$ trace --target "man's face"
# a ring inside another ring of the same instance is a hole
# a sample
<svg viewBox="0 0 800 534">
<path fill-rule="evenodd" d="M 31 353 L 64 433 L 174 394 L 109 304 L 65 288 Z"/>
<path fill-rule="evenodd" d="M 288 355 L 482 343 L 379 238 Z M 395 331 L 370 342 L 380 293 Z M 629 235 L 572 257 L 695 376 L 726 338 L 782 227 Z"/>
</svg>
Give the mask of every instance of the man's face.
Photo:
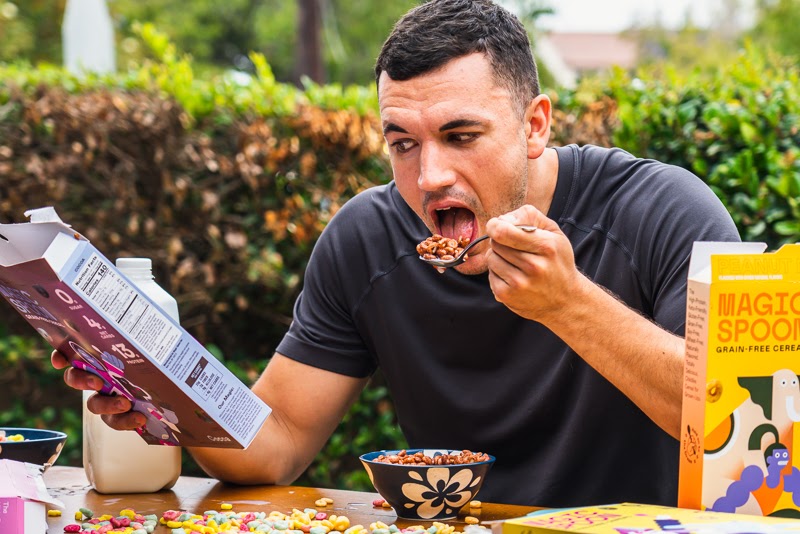
<svg viewBox="0 0 800 534">
<path fill-rule="evenodd" d="M 485 233 L 485 225 L 490 218 L 512 211 L 525 203 L 528 192 L 528 162 L 525 125 L 515 108 L 510 91 L 494 83 L 489 60 L 482 54 L 471 54 L 451 61 L 441 69 L 404 81 L 393 81 L 384 71 L 379 82 L 380 111 L 395 181 L 403 198 L 432 232 L 456 239 L 461 236 L 473 239 Z M 456 269 L 465 274 L 474 274 L 486 271 L 484 253 L 487 245 L 483 243 L 471 250 L 469 260 Z M 409 243 L 411 249 L 417 244 Z"/>
</svg>

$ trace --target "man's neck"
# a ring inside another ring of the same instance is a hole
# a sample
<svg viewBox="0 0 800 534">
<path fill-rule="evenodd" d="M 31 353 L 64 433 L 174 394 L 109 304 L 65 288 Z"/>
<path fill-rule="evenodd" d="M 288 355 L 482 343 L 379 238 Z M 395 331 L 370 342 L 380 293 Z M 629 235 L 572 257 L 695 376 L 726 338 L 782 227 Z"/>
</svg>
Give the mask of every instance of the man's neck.
<svg viewBox="0 0 800 534">
<path fill-rule="evenodd" d="M 552 148 L 546 148 L 540 157 L 529 161 L 529 189 L 527 197 L 527 202 L 535 207 L 544 214 L 547 214 L 553 199 L 558 179 L 558 171 L 559 167 L 558 156 L 556 150 Z"/>
</svg>

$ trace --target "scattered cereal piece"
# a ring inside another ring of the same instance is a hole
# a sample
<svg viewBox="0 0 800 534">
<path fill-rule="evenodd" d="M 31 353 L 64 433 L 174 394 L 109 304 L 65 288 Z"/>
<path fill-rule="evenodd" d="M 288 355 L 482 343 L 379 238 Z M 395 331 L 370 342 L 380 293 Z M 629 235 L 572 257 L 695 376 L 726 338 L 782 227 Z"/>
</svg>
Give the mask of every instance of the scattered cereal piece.
<svg viewBox="0 0 800 534">
<path fill-rule="evenodd" d="M 152 534 L 159 532 L 158 523 L 167 527 L 164 531 L 176 534 L 214 534 L 248 532 L 280 534 L 471 534 L 469 530 L 479 523 L 478 517 L 468 516 L 463 520 L 470 526 L 458 532 L 455 526 L 435 521 L 428 527 L 417 525 L 401 529 L 395 524 L 388 525 L 380 520 L 366 528 L 362 525 L 351 525 L 347 516 L 322 512 L 317 509 L 308 508 L 303 511 L 294 508 L 290 515 L 279 511 L 265 512 L 242 512 L 209 510 L 199 514 L 186 511 L 167 510 L 159 517 L 153 514 L 146 516 L 126 508 L 116 516 L 105 514 L 64 527 L 64 532 L 73 532 L 81 534 L 103 533 Z M 383 499 L 376 499 L 374 505 L 380 502 L 379 507 L 392 507 Z M 83 517 L 85 512 L 95 515 L 90 509 L 76 512 Z M 228 503 L 221 503 L 220 508 L 233 507 Z M 321 498 L 325 505 L 333 504 Z M 56 515 L 48 511 L 49 516 Z"/>
<path fill-rule="evenodd" d="M 478 500 L 472 500 L 471 502 L 470 500 L 469 507 L 472 508 L 481 508 L 482 504 L 482 502 Z"/>
<path fill-rule="evenodd" d="M 385 502 L 385 500 L 383 499 L 374 499 L 372 503 L 373 507 L 382 507 Z"/>
<path fill-rule="evenodd" d="M 179 511 L 172 510 L 168 510 L 162 514 L 162 518 L 166 521 L 174 520 L 178 518 L 181 514 Z"/>
<path fill-rule="evenodd" d="M 91 519 L 94 515 L 93 511 L 87 508 L 79 508 L 79 512 L 87 519 Z"/>
<path fill-rule="evenodd" d="M 17 442 L 26 441 L 23 435 L 19 434 L 7 435 L 5 431 L 0 431 L 0 442 L 6 441 Z"/>
<path fill-rule="evenodd" d="M 116 529 L 124 528 L 130 526 L 131 521 L 129 517 L 122 516 L 116 517 L 111 519 L 111 525 Z"/>
<path fill-rule="evenodd" d="M 328 497 L 324 497 L 323 500 L 326 501 L 327 504 L 333 504 L 334 502 L 334 500 L 333 499 Z"/>
<path fill-rule="evenodd" d="M 47 511 L 47 516 L 50 517 L 60 517 L 62 514 L 63 513 L 59 510 L 55 509 L 52 509 Z"/>
<path fill-rule="evenodd" d="M 334 519 L 330 519 L 333 523 L 334 530 L 342 532 L 350 528 L 350 521 L 348 517 L 344 516 L 339 516 Z"/>
<path fill-rule="evenodd" d="M 229 503 L 223 503 L 220 505 L 220 509 L 223 510 L 231 510 L 233 507 L 233 505 Z"/>
<path fill-rule="evenodd" d="M 381 506 L 383 508 L 392 508 L 392 507 L 388 502 L 384 501 Z"/>
<path fill-rule="evenodd" d="M 321 498 L 315 501 L 315 506 L 320 507 L 324 507 L 328 505 L 327 501 L 325 501 L 325 500 Z"/>
</svg>

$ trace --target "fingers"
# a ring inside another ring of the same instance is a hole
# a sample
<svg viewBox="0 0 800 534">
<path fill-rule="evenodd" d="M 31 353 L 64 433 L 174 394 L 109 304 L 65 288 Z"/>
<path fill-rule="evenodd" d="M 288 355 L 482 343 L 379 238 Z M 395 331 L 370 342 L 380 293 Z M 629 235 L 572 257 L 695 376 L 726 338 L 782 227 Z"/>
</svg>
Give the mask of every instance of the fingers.
<svg viewBox="0 0 800 534">
<path fill-rule="evenodd" d="M 518 239 L 524 236 L 525 230 L 515 227 L 521 225 L 534 226 L 545 231 L 557 233 L 561 233 L 558 224 L 533 206 L 529 205 L 525 205 L 513 211 L 492 219 L 487 224 L 487 232 L 493 240 L 497 240 L 507 234 Z"/>
<path fill-rule="evenodd" d="M 504 273 L 511 274 L 516 271 L 532 273 L 538 270 L 537 264 L 543 260 L 542 250 L 545 246 L 540 242 L 525 241 L 510 246 L 502 244 L 498 242 L 492 242 L 492 255 L 487 257 L 487 265 L 490 271 L 497 274 Z"/>
<path fill-rule="evenodd" d="M 87 401 L 87 408 L 92 412 L 102 416 L 104 421 L 111 427 L 118 430 L 133 430 L 142 426 L 147 422 L 143 414 L 131 411 L 132 406 L 130 401 L 123 396 L 94 394 Z M 51 355 L 51 364 L 57 369 L 67 368 L 64 374 L 64 380 L 67 385 L 78 390 L 99 391 L 104 385 L 103 380 L 91 373 L 70 366 L 68 359 L 58 351 L 53 351 Z"/>
<path fill-rule="evenodd" d="M 496 299 L 521 316 L 541 322 L 557 318 L 559 310 L 563 308 L 563 301 L 570 293 L 579 274 L 574 263 L 574 255 L 570 241 L 554 221 L 548 218 L 534 207 L 526 205 L 514 211 L 491 220 L 487 224 L 487 233 L 491 238 L 491 247 L 486 257 L 490 285 Z M 517 226 L 522 224 L 536 226 L 538 230 L 527 232 Z"/>
<path fill-rule="evenodd" d="M 87 405 L 90 411 L 99 414 L 107 414 L 112 415 L 121 414 L 127 412 L 131 409 L 131 402 L 125 397 L 117 395 L 110 395 L 96 394 L 88 398 Z"/>
<path fill-rule="evenodd" d="M 63 354 L 56 350 L 51 353 L 51 363 L 55 369 L 62 369 L 69 366 L 69 362 L 67 358 Z"/>
<path fill-rule="evenodd" d="M 142 426 L 146 423 L 146 419 L 144 415 L 138 412 L 131 411 L 131 402 L 124 397 L 115 395 L 111 396 L 99 394 L 94 394 L 87 401 L 87 408 L 92 412 L 102 416 L 104 421 L 111 427 L 118 430 L 131 430 Z"/>
<path fill-rule="evenodd" d="M 145 416 L 138 412 L 128 412 L 123 414 L 107 414 L 102 416 L 103 421 L 109 426 L 117 430 L 134 430 L 143 426 L 146 422 Z"/>
<path fill-rule="evenodd" d="M 548 257 L 553 255 L 557 245 L 557 240 L 563 236 L 557 224 L 532 206 L 526 205 L 516 210 L 492 219 L 487 224 L 487 233 L 491 238 L 491 248 L 493 254 L 486 255 L 491 264 L 491 257 L 496 255 L 517 268 L 524 269 L 537 259 L 530 255 Z"/>
<path fill-rule="evenodd" d="M 103 380 L 91 373 L 76 368 L 70 367 L 64 373 L 64 380 L 66 384 L 74 389 L 80 390 L 99 391 L 104 385 Z"/>
<path fill-rule="evenodd" d="M 66 384 L 74 389 L 81 390 L 99 391 L 104 385 L 103 380 L 93 374 L 83 370 L 71 367 L 69 361 L 63 354 L 56 350 L 51 353 L 51 363 L 55 369 L 62 369 L 67 368 L 64 374 L 64 380 Z"/>
<path fill-rule="evenodd" d="M 75 389 L 97 391 L 103 387 L 104 383 L 100 378 L 93 374 L 83 370 L 71 367 L 68 359 L 61 352 L 54 350 L 51 354 L 51 363 L 55 369 L 62 369 L 67 368 L 64 374 L 64 380 L 67 385 Z"/>
<path fill-rule="evenodd" d="M 515 252 L 520 252 L 547 255 L 552 246 L 552 240 L 562 234 L 557 224 L 532 206 L 526 205 L 510 213 L 491 219 L 487 224 L 487 233 L 491 239 L 491 246 L 494 252 L 499 254 L 505 259 L 513 263 L 510 253 Z M 536 231 L 531 231 L 529 227 L 535 227 Z M 519 228 L 524 224 L 529 228 Z"/>
</svg>

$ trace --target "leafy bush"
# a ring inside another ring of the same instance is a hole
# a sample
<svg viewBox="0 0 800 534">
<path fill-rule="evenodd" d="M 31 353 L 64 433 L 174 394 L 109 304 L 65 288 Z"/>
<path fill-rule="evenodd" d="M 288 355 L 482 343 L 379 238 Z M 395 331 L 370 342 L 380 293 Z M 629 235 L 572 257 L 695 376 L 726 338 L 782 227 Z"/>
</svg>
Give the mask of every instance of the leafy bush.
<svg viewBox="0 0 800 534">
<path fill-rule="evenodd" d="M 800 239 L 800 98 L 800 71 L 796 63 L 747 47 L 736 62 L 711 71 L 698 71 L 687 77 L 650 78 L 643 72 L 637 80 L 619 71 L 604 91 L 615 100 L 618 107 L 619 127 L 614 130 L 614 143 L 640 156 L 654 158 L 690 169 L 707 182 L 727 207 L 737 225 L 744 240 L 766 242 L 771 248 Z"/>
<path fill-rule="evenodd" d="M 368 89 L 319 88 L 309 84 L 306 91 L 275 83 L 264 60 L 255 55 L 259 78 L 246 86 L 195 79 L 188 58 L 178 58 L 171 46 L 145 28 L 141 31 L 162 59 L 117 76 L 77 78 L 52 67 L 0 66 L 0 221 L 17 223 L 26 209 L 53 204 L 61 216 L 110 256 L 151 256 L 158 281 L 177 297 L 183 324 L 246 383 L 254 382 L 286 329 L 311 247 L 331 216 L 356 192 L 389 179 L 380 126 L 368 100 L 357 96 Z M 2 407 L 3 421 L 21 426 L 53 426 L 70 431 L 70 440 L 59 462 L 80 463 L 80 394 L 70 390 L 51 398 L 50 382 L 62 379 L 49 367 L 46 348 L 30 338 L 30 328 L 8 307 L 3 318 L 10 331 L 0 348 L 1 374 L 12 381 L 27 377 L 18 387 L 42 392 L 38 400 L 66 399 L 56 410 L 23 399 Z M 390 402 L 378 378 L 337 432 L 347 434 L 331 441 L 339 457 L 344 443 L 373 448 L 396 445 L 399 434 L 390 408 L 362 428 L 360 416 Z M 316 471 L 328 481 L 344 484 L 353 476 L 326 467 L 334 455 L 325 450 L 304 480 L 317 484 Z M 184 473 L 198 473 L 196 466 L 187 463 Z M 355 458 L 363 449 L 350 448 L 349 455 Z M 337 107 L 328 110 L 313 103 Z"/>
<path fill-rule="evenodd" d="M 9 335 L 5 328 L 0 325 L 0 388 L 4 393 L 0 398 L 0 426 L 39 428 L 61 430 L 69 435 L 57 463 L 68 465 L 81 465 L 81 453 L 82 431 L 80 394 L 68 387 L 63 381 L 61 372 L 54 369 L 50 364 L 50 347 L 39 337 Z M 9 315 L 15 313 L 9 306 L 6 310 Z"/>
</svg>

